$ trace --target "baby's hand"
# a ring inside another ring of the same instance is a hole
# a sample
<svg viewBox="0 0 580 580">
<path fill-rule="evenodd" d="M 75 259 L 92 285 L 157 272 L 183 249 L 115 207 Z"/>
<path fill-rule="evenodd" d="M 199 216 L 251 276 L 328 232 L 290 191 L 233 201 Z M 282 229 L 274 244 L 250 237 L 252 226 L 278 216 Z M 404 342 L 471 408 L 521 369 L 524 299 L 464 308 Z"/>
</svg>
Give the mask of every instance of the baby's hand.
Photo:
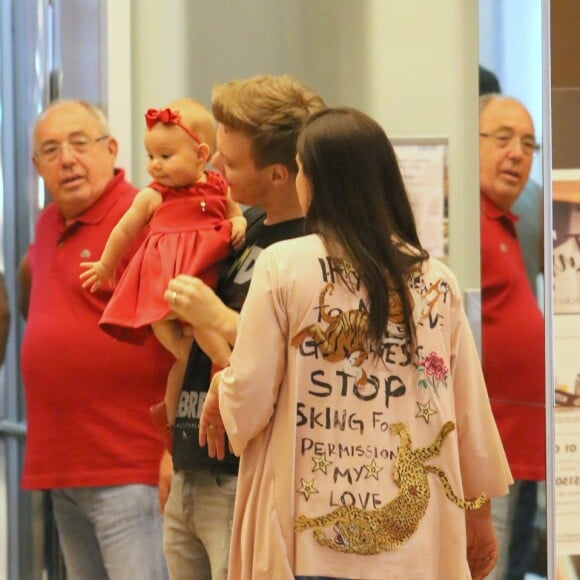
<svg viewBox="0 0 580 580">
<path fill-rule="evenodd" d="M 114 285 L 114 273 L 109 270 L 101 261 L 96 262 L 81 262 L 80 266 L 86 270 L 80 274 L 81 283 L 83 288 L 87 289 L 92 293 L 102 286 L 104 282 L 108 282 Z"/>
<path fill-rule="evenodd" d="M 241 216 L 237 216 L 232 218 L 231 217 L 232 226 L 231 243 L 233 247 L 237 250 L 241 247 L 245 240 L 245 236 L 247 225 L 247 221 L 245 217 Z"/>
</svg>

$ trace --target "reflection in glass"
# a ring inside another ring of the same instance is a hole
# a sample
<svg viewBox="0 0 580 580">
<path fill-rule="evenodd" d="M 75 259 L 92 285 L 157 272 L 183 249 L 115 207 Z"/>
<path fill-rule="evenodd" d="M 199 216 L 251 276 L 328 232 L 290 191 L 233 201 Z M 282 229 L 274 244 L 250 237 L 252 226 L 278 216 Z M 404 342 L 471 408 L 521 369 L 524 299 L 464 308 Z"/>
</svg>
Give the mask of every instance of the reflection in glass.
<svg viewBox="0 0 580 580">
<path fill-rule="evenodd" d="M 534 127 L 534 134 L 519 135 L 520 154 L 532 158 L 532 167 L 529 180 L 510 211 L 519 217 L 516 228 L 527 277 L 541 311 L 544 307 L 543 277 L 544 231 L 542 160 L 541 155 L 536 155 L 542 139 L 542 21 L 541 4 L 519 0 L 507 3 L 500 0 L 481 0 L 479 4 L 480 54 L 480 93 L 499 93 L 517 98 L 530 113 Z M 518 480 L 510 495 L 513 499 L 508 512 L 509 529 L 505 533 L 504 545 L 506 576 L 501 576 L 500 567 L 489 577 L 496 580 L 507 578 L 534 578 L 547 576 L 546 505 L 545 481 Z M 516 132 L 497 128 L 485 132 L 480 137 L 493 142 L 499 149 L 504 149 L 506 153 L 517 147 Z M 545 449 L 544 429 L 537 428 L 538 441 L 528 441 L 529 445 L 541 450 Z M 544 405 L 537 415 L 545 417 Z M 501 434 L 502 424 L 504 419 L 498 419 Z M 520 415 L 514 405 L 511 412 Z M 506 369 L 506 373 L 513 373 L 516 369 Z M 498 266 L 484 265 L 482 259 L 482 268 Z M 521 407 L 523 420 L 526 409 Z M 505 319 L 505 325 L 514 323 Z M 496 505 L 496 514 L 502 510 Z M 521 472 L 518 466 L 516 475 Z M 521 417 L 512 417 L 516 421 Z"/>
</svg>

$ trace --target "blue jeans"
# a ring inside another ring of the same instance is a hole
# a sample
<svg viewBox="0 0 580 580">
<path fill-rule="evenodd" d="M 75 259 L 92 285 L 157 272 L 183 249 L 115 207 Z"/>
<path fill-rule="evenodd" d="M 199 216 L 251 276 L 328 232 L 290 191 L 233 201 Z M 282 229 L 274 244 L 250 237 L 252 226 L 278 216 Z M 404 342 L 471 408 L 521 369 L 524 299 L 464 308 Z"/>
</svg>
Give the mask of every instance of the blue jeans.
<svg viewBox="0 0 580 580">
<path fill-rule="evenodd" d="M 162 519 L 159 512 L 157 488 L 153 485 L 132 485 L 101 487 L 82 487 L 55 489 L 51 490 L 51 495 L 60 544 L 63 552 L 68 577 L 72 580 L 153 580 L 167 579 L 167 572 L 161 547 L 162 535 Z"/>
<path fill-rule="evenodd" d="M 521 480 L 519 494 L 515 508 L 512 523 L 508 557 L 508 564 L 506 580 L 524 580 L 527 572 L 531 570 L 536 547 L 536 540 L 534 524 L 538 505 L 538 481 Z"/>
<path fill-rule="evenodd" d="M 173 475 L 169 497 L 165 506 L 164 519 L 163 547 L 171 580 L 226 580 L 227 576 L 230 543 L 237 479 L 235 475 L 219 475 L 206 470 L 199 470 L 194 472 L 179 471 Z"/>
<path fill-rule="evenodd" d="M 537 506 L 537 482 L 522 480 L 517 480 L 510 488 L 509 494 L 502 497 L 492 498 L 491 508 L 493 521 L 499 550 L 499 557 L 496 566 L 488 576 L 487 580 L 506 580 L 512 577 L 510 567 L 514 562 L 514 556 L 518 567 L 526 569 L 533 556 L 534 542 L 535 538 L 533 525 Z M 514 578 L 523 578 L 520 574 Z"/>
</svg>

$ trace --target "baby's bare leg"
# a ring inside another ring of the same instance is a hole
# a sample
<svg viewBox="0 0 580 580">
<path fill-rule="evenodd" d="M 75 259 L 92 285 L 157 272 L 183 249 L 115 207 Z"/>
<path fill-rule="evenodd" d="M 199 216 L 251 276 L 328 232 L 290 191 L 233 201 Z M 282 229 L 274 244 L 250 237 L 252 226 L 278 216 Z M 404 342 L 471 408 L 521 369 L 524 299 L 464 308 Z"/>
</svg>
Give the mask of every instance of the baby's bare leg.
<svg viewBox="0 0 580 580">
<path fill-rule="evenodd" d="M 169 372 L 166 385 L 165 401 L 168 425 L 172 426 L 174 425 L 176 413 L 188 359 L 194 337 L 184 335 L 182 326 L 174 319 L 172 320 L 166 320 L 152 325 L 152 329 L 157 339 L 175 358 L 175 362 Z"/>
</svg>

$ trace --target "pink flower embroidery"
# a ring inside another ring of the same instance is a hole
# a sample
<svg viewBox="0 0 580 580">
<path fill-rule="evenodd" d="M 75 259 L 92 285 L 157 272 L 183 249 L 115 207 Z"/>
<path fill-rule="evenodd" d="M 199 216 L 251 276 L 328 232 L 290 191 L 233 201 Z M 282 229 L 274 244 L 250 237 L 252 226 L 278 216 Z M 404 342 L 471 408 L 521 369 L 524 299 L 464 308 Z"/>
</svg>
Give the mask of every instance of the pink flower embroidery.
<svg viewBox="0 0 580 580">
<path fill-rule="evenodd" d="M 437 382 L 445 380 L 447 376 L 447 369 L 443 358 L 438 356 L 435 352 L 431 352 L 425 359 L 423 362 L 425 369 L 426 374 L 434 377 Z"/>
<path fill-rule="evenodd" d="M 445 360 L 433 351 L 422 360 L 416 370 L 425 372 L 425 378 L 419 380 L 417 386 L 425 390 L 430 386 L 432 387 L 434 392 L 438 395 L 438 390 L 440 385 L 447 387 L 448 370 L 445 364 Z"/>
</svg>

